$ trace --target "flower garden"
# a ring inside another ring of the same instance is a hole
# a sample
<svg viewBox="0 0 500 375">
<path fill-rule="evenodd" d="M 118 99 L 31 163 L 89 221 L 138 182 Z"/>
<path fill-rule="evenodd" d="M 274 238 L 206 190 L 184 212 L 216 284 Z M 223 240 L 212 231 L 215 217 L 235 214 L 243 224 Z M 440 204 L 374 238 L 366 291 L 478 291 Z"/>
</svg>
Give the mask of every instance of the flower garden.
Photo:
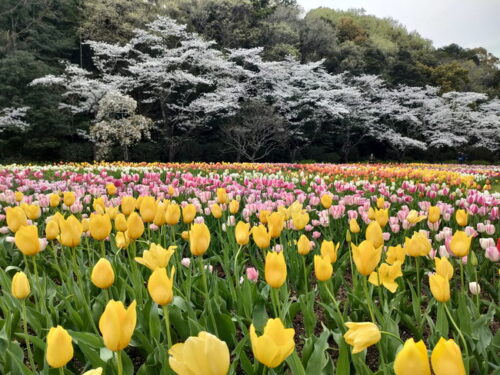
<svg viewBox="0 0 500 375">
<path fill-rule="evenodd" d="M 499 297 L 500 225 L 500 167 L 490 166 L 410 164 L 215 164 L 105 163 L 34 166 L 0 165 L 0 374 L 36 374 L 137 375 L 158 374 L 199 375 L 252 374 L 380 374 L 413 375 L 496 374 L 500 369 Z"/>
</svg>

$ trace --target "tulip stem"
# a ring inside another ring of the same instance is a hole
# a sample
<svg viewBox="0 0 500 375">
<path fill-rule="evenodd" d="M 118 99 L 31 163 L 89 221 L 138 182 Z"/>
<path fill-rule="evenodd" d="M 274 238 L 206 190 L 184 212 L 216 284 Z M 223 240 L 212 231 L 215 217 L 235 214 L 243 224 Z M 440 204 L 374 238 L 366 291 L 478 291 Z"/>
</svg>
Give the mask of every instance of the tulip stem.
<svg viewBox="0 0 500 375">
<path fill-rule="evenodd" d="M 271 298 L 273 306 L 274 313 L 276 318 L 280 318 L 281 316 L 280 300 L 279 295 L 279 288 L 271 288 Z"/>
<path fill-rule="evenodd" d="M 456 330 L 463 344 L 466 358 L 465 359 L 465 364 L 466 374 L 469 374 L 469 354 L 467 344 L 463 335 L 461 331 L 452 316 L 450 312 L 446 303 L 442 303 L 444 306 L 446 312 L 452 324 Z"/>
<path fill-rule="evenodd" d="M 22 306 L 23 322 L 23 326 L 25 338 L 25 342 L 30 365 L 33 372 L 36 372 L 36 368 L 31 349 L 30 342 L 28 334 L 27 315 L 26 310 L 26 301 L 23 299 L 21 302 Z"/>
<path fill-rule="evenodd" d="M 384 334 L 392 337 L 396 339 L 402 344 L 404 345 L 404 341 L 398 336 L 393 333 L 386 331 L 380 331 L 381 334 Z"/>
<path fill-rule="evenodd" d="M 59 373 L 60 375 L 64 375 L 64 368 L 62 367 L 59 368 Z"/>
<path fill-rule="evenodd" d="M 102 240 L 101 242 L 100 240 L 101 248 L 101 257 L 104 258 L 106 257 L 106 249 L 104 240 Z"/>
<path fill-rule="evenodd" d="M 351 249 L 351 241 L 349 241 L 348 244 L 348 250 L 349 254 L 350 264 L 351 280 L 353 288 L 356 289 L 356 279 L 355 277 L 353 263 Z"/>
<path fill-rule="evenodd" d="M 238 257 L 241 251 L 243 246 L 241 244 L 235 256 L 234 262 L 234 266 L 233 270 L 235 279 L 235 288 L 238 289 L 239 289 L 239 277 L 238 265 L 237 263 Z"/>
<path fill-rule="evenodd" d="M 170 328 L 170 320 L 169 316 L 168 305 L 163 305 L 162 307 L 163 309 L 165 321 L 166 332 L 168 348 L 169 350 L 172 346 L 172 342 Z"/>
<path fill-rule="evenodd" d="M 417 287 L 417 292 L 419 304 L 420 306 L 421 294 L 420 275 L 420 259 L 418 255 L 416 258 L 415 256 L 416 268 Z"/>
<path fill-rule="evenodd" d="M 366 300 L 368 307 L 371 319 L 374 324 L 376 324 L 375 316 L 374 315 L 371 305 L 371 299 L 368 290 L 367 277 L 364 277 L 364 288 L 365 292 Z"/>
<path fill-rule="evenodd" d="M 121 351 L 118 351 L 116 352 L 117 356 L 116 361 L 117 359 L 117 365 L 118 375 L 123 375 L 123 368 L 121 356 Z"/>
<path fill-rule="evenodd" d="M 212 321 L 212 324 L 214 328 L 214 332 L 216 333 L 216 336 L 218 336 L 218 331 L 214 316 L 212 310 L 211 306 L 211 302 L 209 298 L 208 285 L 206 276 L 203 263 L 203 259 L 202 256 L 199 256 L 199 269 L 201 274 L 202 280 L 204 286 L 205 294 L 205 301 L 207 305 L 208 311 L 209 314 Z"/>
<path fill-rule="evenodd" d="M 265 365 L 263 366 L 262 375 L 266 375 L 268 372 L 268 367 Z"/>
<path fill-rule="evenodd" d="M 302 257 L 303 268 L 304 274 L 304 287 L 305 293 L 307 296 L 308 290 L 308 277 L 306 263 L 305 259 L 305 255 L 303 256 Z"/>
<path fill-rule="evenodd" d="M 339 308 L 338 302 L 330 289 L 328 283 L 328 281 L 326 281 L 324 285 L 325 285 L 325 288 L 327 291 L 334 304 L 341 321 L 342 325 L 342 332 L 344 329 L 344 321 L 343 316 Z"/>
<path fill-rule="evenodd" d="M 465 293 L 464 284 L 464 278 L 463 263 L 461 259 L 459 261 L 460 268 L 461 284 L 461 289 L 462 293 Z"/>
</svg>

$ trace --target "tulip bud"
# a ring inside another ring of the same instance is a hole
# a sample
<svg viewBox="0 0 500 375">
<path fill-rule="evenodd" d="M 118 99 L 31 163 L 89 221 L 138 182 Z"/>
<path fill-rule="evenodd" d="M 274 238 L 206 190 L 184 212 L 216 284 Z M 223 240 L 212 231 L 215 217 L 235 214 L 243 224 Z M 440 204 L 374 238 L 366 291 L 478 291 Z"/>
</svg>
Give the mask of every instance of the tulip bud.
<svg viewBox="0 0 500 375">
<path fill-rule="evenodd" d="M 12 280 L 11 288 L 11 292 L 14 297 L 18 299 L 25 299 L 30 293 L 30 286 L 29 281 L 25 273 L 23 272 L 17 272 L 14 276 Z"/>
<path fill-rule="evenodd" d="M 353 346 L 352 353 L 355 354 L 360 352 L 366 349 L 366 348 L 379 342 L 381 338 L 381 334 L 379 329 L 374 323 L 368 322 L 359 323 L 349 322 L 344 323 L 348 327 L 348 331 L 344 335 L 344 339 L 349 345 Z"/>
<path fill-rule="evenodd" d="M 236 225 L 235 230 L 235 234 L 236 242 L 241 246 L 248 244 L 249 240 L 250 232 L 250 224 L 241 221 Z"/>
<path fill-rule="evenodd" d="M 451 374 L 462 375 L 466 374 L 461 352 L 460 348 L 453 339 L 446 340 L 442 336 L 434 348 L 431 355 L 431 364 L 435 375 L 449 375 Z"/>
<path fill-rule="evenodd" d="M 83 375 L 101 375 L 103 374 L 103 370 L 100 366 L 99 368 L 90 370 L 82 374 Z"/>
<path fill-rule="evenodd" d="M 287 274 L 287 268 L 284 257 L 283 252 L 278 253 L 274 252 L 268 252 L 265 259 L 265 278 L 267 283 L 273 288 L 279 288 L 283 285 L 286 280 Z"/>
<path fill-rule="evenodd" d="M 107 304 L 105 309 L 99 321 L 99 329 L 103 337 L 104 344 L 109 350 L 116 351 L 122 350 L 128 346 L 136 326 L 136 301 L 133 301 L 127 309 L 126 309 L 121 301 L 110 300 Z"/>
<path fill-rule="evenodd" d="M 16 232 L 15 237 L 15 244 L 24 255 L 33 256 L 40 252 L 41 250 L 37 227 L 33 225 L 28 226 L 23 226 Z"/>
<path fill-rule="evenodd" d="M 269 368 L 277 368 L 289 355 L 293 353 L 295 347 L 294 336 L 296 331 L 292 328 L 285 328 L 282 321 L 278 318 L 275 319 L 269 319 L 266 324 L 262 336 L 257 336 L 255 328 L 253 324 L 250 327 L 250 335 L 252 350 L 255 358 Z"/>
<path fill-rule="evenodd" d="M 258 277 L 259 273 L 254 267 L 250 267 L 246 269 L 246 273 L 248 280 L 254 283 L 255 283 L 258 281 Z"/>
<path fill-rule="evenodd" d="M 105 258 L 101 258 L 96 264 L 93 268 L 91 274 L 91 280 L 93 284 L 97 287 L 101 289 L 106 289 L 113 285 L 115 276 L 111 263 Z"/>
<path fill-rule="evenodd" d="M 179 222 L 181 214 L 181 210 L 178 204 L 174 203 L 170 203 L 166 208 L 165 215 L 166 223 L 169 225 L 175 225 Z"/>
<path fill-rule="evenodd" d="M 311 243 L 307 237 L 306 235 L 302 234 L 297 242 L 297 250 L 299 254 L 303 255 L 307 255 L 311 250 Z"/>
<path fill-rule="evenodd" d="M 162 306 L 169 304 L 173 299 L 173 279 L 175 272 L 175 267 L 172 267 L 170 278 L 167 274 L 166 268 L 156 268 L 151 275 L 148 280 L 147 288 L 150 295 L 153 300 L 158 304 Z"/>
<path fill-rule="evenodd" d="M 189 204 L 182 208 L 182 213 L 183 223 L 188 224 L 190 224 L 194 219 L 196 215 L 196 208 L 193 204 Z"/>
<path fill-rule="evenodd" d="M 127 220 L 127 224 L 128 230 L 127 228 L 128 237 L 132 240 L 138 239 L 139 238 L 143 235 L 144 231 L 144 223 L 140 216 L 136 212 L 132 212 L 128 218 Z"/>
<path fill-rule="evenodd" d="M 431 375 L 429 360 L 425 343 L 421 340 L 415 343 L 412 337 L 405 342 L 403 347 L 396 356 L 394 363 L 394 370 L 396 375 L 407 375 L 412 374 L 427 375 Z"/>
<path fill-rule="evenodd" d="M 210 244 L 211 237 L 210 232 L 208 228 L 205 223 L 199 224 L 195 223 L 191 228 L 189 232 L 189 236 L 190 248 L 191 253 L 196 256 L 202 256 L 207 250 Z"/>
<path fill-rule="evenodd" d="M 438 274 L 431 274 L 429 277 L 430 290 L 435 299 L 439 302 L 447 302 L 450 298 L 450 288 L 448 279 Z"/>
<path fill-rule="evenodd" d="M 106 214 L 103 215 L 99 214 L 94 214 L 90 216 L 89 227 L 90 234 L 92 238 L 99 241 L 107 238 L 111 232 L 112 228 L 110 217 Z"/>
<path fill-rule="evenodd" d="M 333 273 L 333 269 L 332 264 L 328 255 L 324 255 L 320 256 L 315 254 L 314 259 L 314 269 L 316 278 L 320 281 L 326 281 L 330 279 Z"/>
<path fill-rule="evenodd" d="M 46 358 L 49 365 L 54 368 L 59 368 L 63 367 L 73 358 L 74 352 L 72 341 L 72 338 L 66 330 L 60 326 L 50 328 L 47 338 Z"/>
<path fill-rule="evenodd" d="M 57 238 L 59 234 L 59 228 L 58 223 L 54 220 L 52 220 L 47 223 L 45 230 L 47 240 L 53 240 Z"/>
<path fill-rule="evenodd" d="M 469 290 L 472 295 L 479 295 L 481 291 L 481 287 L 480 287 L 479 283 L 475 282 L 469 282 Z"/>
</svg>

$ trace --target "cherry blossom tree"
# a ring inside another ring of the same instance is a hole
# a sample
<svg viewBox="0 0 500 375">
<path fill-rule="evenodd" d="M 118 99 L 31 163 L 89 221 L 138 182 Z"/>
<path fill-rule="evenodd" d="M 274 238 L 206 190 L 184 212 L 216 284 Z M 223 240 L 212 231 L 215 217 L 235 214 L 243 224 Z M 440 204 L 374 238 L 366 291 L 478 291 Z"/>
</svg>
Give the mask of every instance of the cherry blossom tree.
<svg viewBox="0 0 500 375">
<path fill-rule="evenodd" d="M 11 107 L 7 107 L 0 110 L 0 133 L 4 131 L 5 129 L 10 128 L 16 128 L 23 129 L 28 127 L 29 125 L 25 120 L 26 114 L 30 107 L 16 107 L 18 108 Z"/>
</svg>

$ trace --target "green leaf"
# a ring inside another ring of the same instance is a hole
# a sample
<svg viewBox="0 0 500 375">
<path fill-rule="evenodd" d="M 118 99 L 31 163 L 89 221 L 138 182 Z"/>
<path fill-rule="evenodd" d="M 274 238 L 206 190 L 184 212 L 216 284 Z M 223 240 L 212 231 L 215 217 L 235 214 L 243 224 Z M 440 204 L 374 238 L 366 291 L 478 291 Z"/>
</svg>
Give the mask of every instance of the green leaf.
<svg viewBox="0 0 500 375">
<path fill-rule="evenodd" d="M 330 331 L 325 329 L 321 334 L 319 338 L 314 338 L 314 347 L 313 352 L 309 359 L 307 363 L 306 372 L 308 374 L 320 374 L 326 366 L 328 362 L 328 356 L 325 352 L 329 349 L 328 340 L 330 336 Z"/>
</svg>

